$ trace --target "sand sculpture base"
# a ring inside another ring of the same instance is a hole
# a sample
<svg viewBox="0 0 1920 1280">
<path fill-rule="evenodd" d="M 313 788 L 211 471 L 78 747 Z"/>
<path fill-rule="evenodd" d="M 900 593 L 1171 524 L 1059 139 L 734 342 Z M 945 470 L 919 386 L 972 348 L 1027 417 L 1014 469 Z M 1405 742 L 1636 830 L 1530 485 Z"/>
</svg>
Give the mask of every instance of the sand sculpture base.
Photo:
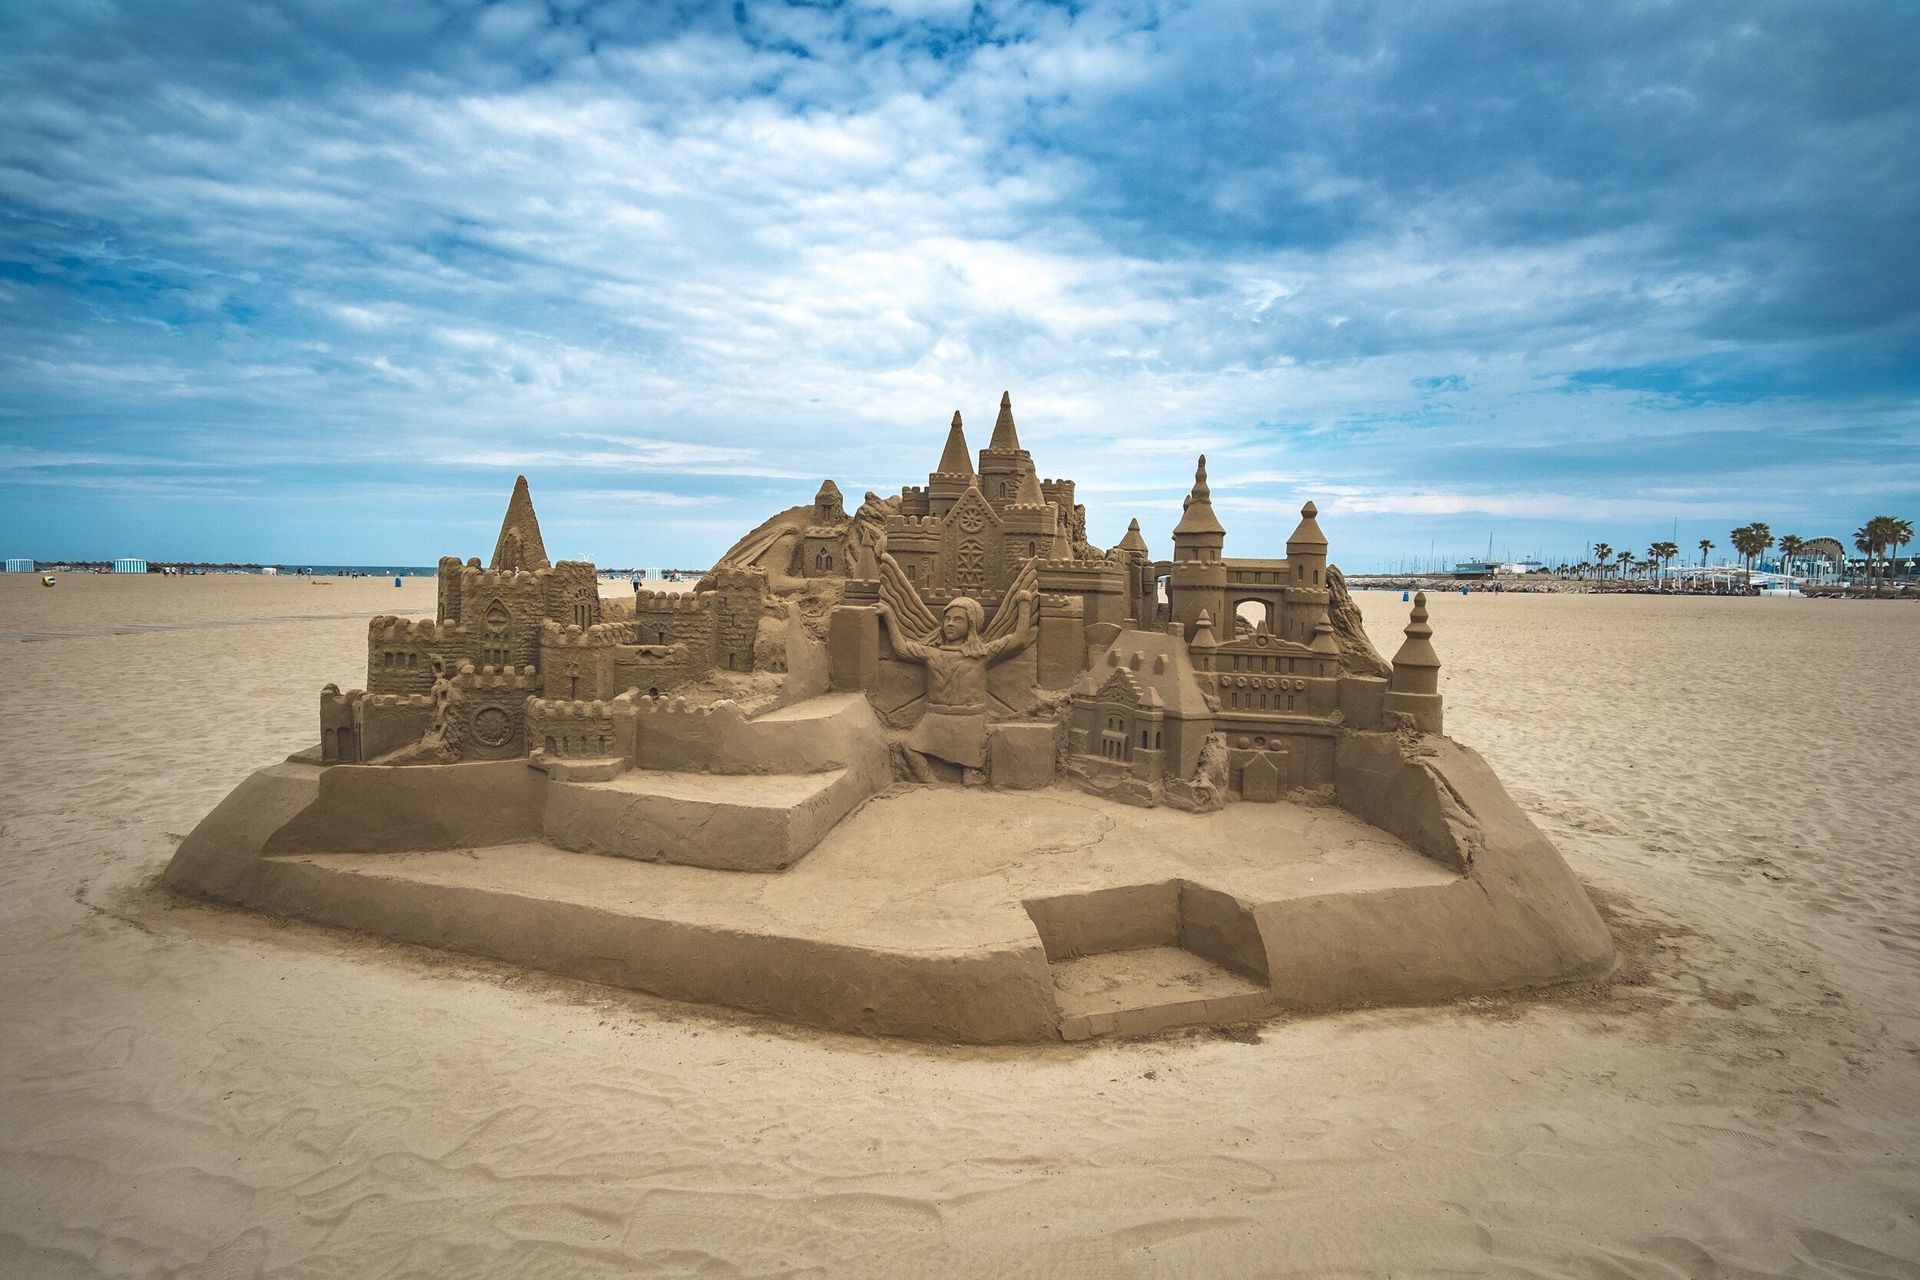
<svg viewBox="0 0 1920 1280">
<path fill-rule="evenodd" d="M 547 773 L 519 761 L 391 768 L 290 761 L 255 773 L 191 834 L 167 872 L 168 884 L 201 896 L 582 979 L 844 1030 L 965 1042 L 1037 1042 L 1251 1020 L 1286 1011 L 1428 1001 L 1595 976 L 1612 966 L 1612 942 L 1575 879 L 1476 754 L 1441 737 L 1345 732 L 1338 743 L 1338 804 L 1235 804 L 1207 816 L 1119 805 L 1058 786 L 1034 791 L 887 784 L 868 751 L 829 750 L 807 774 L 743 776 Z M 788 716 L 831 726 L 865 710 L 836 697 Z"/>
</svg>

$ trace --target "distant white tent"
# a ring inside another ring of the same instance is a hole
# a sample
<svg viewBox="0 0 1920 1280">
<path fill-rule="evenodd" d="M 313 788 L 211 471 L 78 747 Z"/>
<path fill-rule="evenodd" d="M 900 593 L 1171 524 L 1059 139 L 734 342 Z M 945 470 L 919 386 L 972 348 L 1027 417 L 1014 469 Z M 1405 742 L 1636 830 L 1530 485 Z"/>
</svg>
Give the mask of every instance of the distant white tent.
<svg viewBox="0 0 1920 1280">
<path fill-rule="evenodd" d="M 31 573 L 36 571 L 36 561 L 29 559 L 8 558 L 5 562 L 5 572 L 12 573 Z"/>
<path fill-rule="evenodd" d="M 113 572 L 118 573 L 148 573 L 148 564 L 146 560 L 137 558 L 119 558 L 114 561 Z"/>
</svg>

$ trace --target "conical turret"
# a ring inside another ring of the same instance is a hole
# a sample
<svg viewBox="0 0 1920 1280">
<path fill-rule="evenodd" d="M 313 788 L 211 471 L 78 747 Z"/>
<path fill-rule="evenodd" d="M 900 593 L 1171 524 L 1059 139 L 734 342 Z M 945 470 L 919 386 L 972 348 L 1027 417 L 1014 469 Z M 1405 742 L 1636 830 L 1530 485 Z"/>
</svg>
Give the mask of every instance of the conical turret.
<svg viewBox="0 0 1920 1280">
<path fill-rule="evenodd" d="M 825 479 L 815 496 L 813 521 L 817 525 L 828 525 L 841 523 L 846 519 L 843 496 L 833 479 Z"/>
<path fill-rule="evenodd" d="M 989 445 L 987 450 L 995 452 L 1015 452 L 1021 449 L 1011 409 L 1010 393 L 1003 390 L 1003 395 Z"/>
<path fill-rule="evenodd" d="M 1020 445 L 1013 419 L 1009 394 L 1004 393 L 989 445 L 979 453 L 979 473 L 981 491 L 997 509 L 1027 501 L 1024 495 L 1027 479 L 1036 475 L 1031 457 Z"/>
<path fill-rule="evenodd" d="M 1046 501 L 1037 476 L 1029 469 L 1022 475 L 1014 504 L 1022 506 L 1044 506 Z"/>
<path fill-rule="evenodd" d="M 1193 487 L 1185 503 L 1183 515 L 1174 530 L 1177 558 L 1181 558 L 1180 551 L 1183 540 L 1195 546 L 1211 545 L 1216 554 L 1223 543 L 1225 531 L 1211 505 L 1205 455 L 1201 455 L 1198 460 Z"/>
<path fill-rule="evenodd" d="M 1317 506 L 1309 500 L 1301 509 L 1301 521 L 1287 541 L 1289 556 L 1302 552 L 1316 552 L 1324 556 L 1328 543 L 1317 522 Z"/>
<path fill-rule="evenodd" d="M 1150 555 L 1150 550 L 1142 534 L 1138 520 L 1136 518 L 1131 520 L 1126 534 L 1118 545 L 1118 549 L 1124 552 L 1136 553 L 1144 557 Z"/>
<path fill-rule="evenodd" d="M 532 503 L 527 478 L 523 475 L 517 477 L 489 567 L 496 571 L 531 571 L 551 568 Z"/>
<path fill-rule="evenodd" d="M 963 430 L 961 414 L 957 409 L 953 416 L 949 434 L 936 473 L 952 475 L 974 475 L 974 468 Z"/>
<path fill-rule="evenodd" d="M 1431 642 L 1432 630 L 1426 605 L 1426 595 L 1422 592 L 1415 595 L 1409 621 L 1404 633 L 1406 638 L 1393 660 L 1392 690 L 1397 693 L 1436 694 L 1440 660 Z"/>
<path fill-rule="evenodd" d="M 1202 610 L 1198 616 L 1190 643 L 1192 648 L 1200 650 L 1217 650 L 1217 640 L 1215 636 L 1210 611 Z"/>
</svg>

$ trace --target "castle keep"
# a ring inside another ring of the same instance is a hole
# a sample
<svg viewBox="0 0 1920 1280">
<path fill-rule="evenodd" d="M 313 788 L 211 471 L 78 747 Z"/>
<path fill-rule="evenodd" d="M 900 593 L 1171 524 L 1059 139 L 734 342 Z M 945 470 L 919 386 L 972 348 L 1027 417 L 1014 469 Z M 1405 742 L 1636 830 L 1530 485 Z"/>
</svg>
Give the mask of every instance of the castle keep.
<svg viewBox="0 0 1920 1280">
<path fill-rule="evenodd" d="M 367 688 L 344 693 L 330 684 L 321 695 L 321 754 L 328 762 L 406 764 L 526 757 L 530 752 L 610 748 L 609 705 L 627 694 L 659 695 L 718 669 L 750 672 L 767 593 L 764 575 L 749 569 L 719 570 L 708 589 L 693 593 L 639 592 L 631 618 L 604 621 L 595 566 L 585 561 L 548 562 L 525 476 L 516 482 L 490 564 L 444 556 L 439 563 L 437 616 L 432 621 L 379 617 L 369 624 Z"/>
</svg>

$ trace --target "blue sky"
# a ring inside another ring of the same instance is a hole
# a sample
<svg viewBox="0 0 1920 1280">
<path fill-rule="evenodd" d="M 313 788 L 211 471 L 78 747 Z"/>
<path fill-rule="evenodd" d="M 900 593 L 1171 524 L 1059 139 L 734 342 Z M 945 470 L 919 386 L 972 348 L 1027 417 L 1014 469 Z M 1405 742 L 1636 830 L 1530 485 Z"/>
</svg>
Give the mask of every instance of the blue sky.
<svg viewBox="0 0 1920 1280">
<path fill-rule="evenodd" d="M 1434 548 L 1576 556 L 1593 539 L 1640 548 L 1678 527 L 1683 546 L 1756 518 L 1801 536 L 1843 535 L 1874 514 L 1920 512 L 1920 9 L 1906 3 L 1048 5 L 911 0 L 886 6 L 91 2 L 0 7 L 0 545 L 8 555 L 429 563 L 440 553 L 486 554 L 515 473 L 530 475 L 550 551 L 616 565 L 703 564 L 770 511 L 808 500 L 824 474 L 850 495 L 924 481 L 957 407 L 981 446 L 1003 388 L 1043 474 L 1075 476 L 1103 545 L 1135 515 L 1160 549 L 1203 449 L 1233 555 L 1277 554 L 1302 500 L 1317 499 L 1337 560 L 1361 570 Z"/>
</svg>

